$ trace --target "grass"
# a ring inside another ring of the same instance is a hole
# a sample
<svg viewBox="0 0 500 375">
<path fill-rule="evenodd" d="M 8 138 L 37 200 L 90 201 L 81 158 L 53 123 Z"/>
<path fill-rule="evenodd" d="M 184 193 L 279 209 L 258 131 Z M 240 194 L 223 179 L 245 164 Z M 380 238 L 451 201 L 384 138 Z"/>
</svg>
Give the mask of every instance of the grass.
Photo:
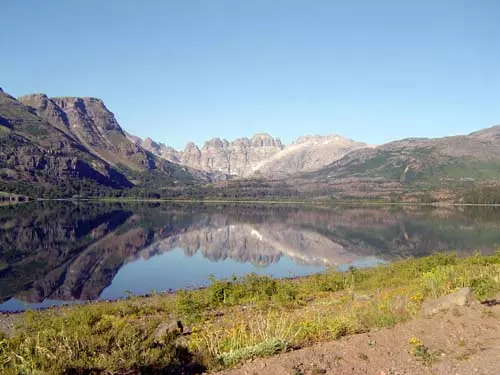
<svg viewBox="0 0 500 375">
<path fill-rule="evenodd" d="M 10 338 L 0 336 L 0 372 L 8 374 L 97 373 L 156 373 L 189 374 L 193 366 L 212 370 L 229 367 L 253 357 L 271 355 L 289 348 L 304 346 L 406 321 L 415 316 L 424 300 L 444 295 L 464 286 L 471 286 L 478 300 L 486 300 L 500 291 L 500 253 L 490 256 L 477 255 L 466 258 L 458 258 L 453 255 L 436 255 L 425 258 L 407 260 L 370 269 L 351 269 L 346 272 L 329 271 L 303 278 L 278 280 L 263 276 L 252 275 L 226 280 L 215 280 L 205 289 L 145 297 L 135 297 L 109 303 L 99 303 L 24 313 L 20 318 L 16 333 Z M 170 332 L 159 341 L 154 332 L 160 324 L 177 319 L 181 320 L 189 334 L 182 335 L 178 332 Z M 427 362 L 428 353 L 415 343 L 415 353 Z"/>
</svg>

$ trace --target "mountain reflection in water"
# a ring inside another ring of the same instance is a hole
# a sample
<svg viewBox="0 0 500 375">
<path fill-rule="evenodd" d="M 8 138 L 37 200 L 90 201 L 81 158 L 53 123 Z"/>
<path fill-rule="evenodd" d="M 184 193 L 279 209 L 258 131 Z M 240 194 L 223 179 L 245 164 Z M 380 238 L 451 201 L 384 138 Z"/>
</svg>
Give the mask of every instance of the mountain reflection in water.
<svg viewBox="0 0 500 375">
<path fill-rule="evenodd" d="M 252 272 L 280 277 L 313 273 L 329 267 L 344 269 L 350 266 L 367 266 L 383 261 L 423 256 L 439 251 L 455 251 L 462 255 L 478 250 L 491 253 L 500 241 L 500 216 L 495 209 L 484 210 L 435 209 L 354 207 L 317 207 L 273 205 L 221 204 L 192 205 L 188 204 L 120 204 L 45 202 L 0 208 L 0 310 L 20 309 L 29 302 L 34 309 L 67 301 L 123 297 L 130 291 L 140 293 L 205 285 L 210 274 L 221 277 Z"/>
</svg>

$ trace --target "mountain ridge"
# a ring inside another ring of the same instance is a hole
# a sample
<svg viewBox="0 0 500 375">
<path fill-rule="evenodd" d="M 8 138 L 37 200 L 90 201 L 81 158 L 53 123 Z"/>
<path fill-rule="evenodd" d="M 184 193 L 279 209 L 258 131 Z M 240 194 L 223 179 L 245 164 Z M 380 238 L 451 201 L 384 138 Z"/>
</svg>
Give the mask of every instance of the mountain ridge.
<svg viewBox="0 0 500 375">
<path fill-rule="evenodd" d="M 0 190 L 34 197 L 109 196 L 177 197 L 185 196 L 194 197 L 216 196 L 221 197 L 345 196 L 358 197 L 405 193 L 409 189 L 460 188 L 487 181 L 494 183 L 500 182 L 500 124 L 466 134 L 439 138 L 406 138 L 375 146 L 349 139 L 336 134 L 326 135 L 303 135 L 287 146 L 277 137 L 264 133 L 228 140 L 216 137 L 205 141 L 201 147 L 189 141 L 183 150 L 178 150 L 149 138 L 143 140 L 125 131 L 101 99 L 94 97 L 59 97 L 51 98 L 44 94 L 30 94 L 17 99 L 2 90 L 0 96 Z M 234 183 L 220 183 L 222 180 L 235 180 Z"/>
<path fill-rule="evenodd" d="M 328 135 L 307 135 L 299 137 L 289 145 L 284 145 L 279 138 L 274 137 L 267 133 L 257 133 L 250 137 L 239 137 L 232 141 L 217 137 L 212 138 L 204 142 L 201 148 L 193 142 L 188 142 L 183 151 L 177 150 L 163 143 L 155 141 L 148 137 L 143 140 L 136 136 L 128 134 L 129 138 L 146 149 L 172 162 L 187 166 L 204 171 L 224 173 L 238 177 L 271 177 L 276 178 L 321 168 L 338 159 L 347 153 L 358 148 L 372 147 L 364 143 L 354 141 L 336 134 Z"/>
<path fill-rule="evenodd" d="M 187 183 L 204 180 L 200 173 L 192 174 L 184 167 L 176 165 L 154 155 L 129 141 L 111 111 L 107 109 L 102 100 L 91 97 L 82 98 L 74 97 L 50 98 L 44 94 L 31 94 L 17 99 L 2 90 L 0 96 L 0 190 L 32 196 L 51 197 L 49 196 L 99 195 L 110 189 L 128 189 L 137 185 L 146 186 L 151 179 L 167 186 L 179 181 Z"/>
<path fill-rule="evenodd" d="M 459 135 L 437 138 L 407 138 L 386 143 L 371 149 L 367 148 L 355 150 L 336 161 L 303 177 L 323 182 L 348 177 L 381 177 L 406 184 L 417 182 L 425 182 L 433 185 L 447 180 L 451 181 L 500 179 L 500 173 L 500 125 L 496 125 L 464 135 Z"/>
</svg>

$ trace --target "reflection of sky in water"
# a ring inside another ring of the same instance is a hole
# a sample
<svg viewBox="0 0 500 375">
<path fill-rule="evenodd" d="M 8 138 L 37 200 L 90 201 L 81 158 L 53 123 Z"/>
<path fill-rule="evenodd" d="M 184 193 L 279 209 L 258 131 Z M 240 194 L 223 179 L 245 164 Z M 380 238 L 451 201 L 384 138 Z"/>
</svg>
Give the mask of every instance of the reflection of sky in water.
<svg viewBox="0 0 500 375">
<path fill-rule="evenodd" d="M 123 266 L 116 275 L 111 285 L 106 288 L 101 295 L 100 299 L 109 299 L 121 297 L 129 291 L 135 294 L 144 294 L 154 291 L 158 292 L 170 289 L 193 288 L 207 285 L 209 276 L 213 275 L 217 278 L 227 278 L 233 275 L 241 276 L 252 272 L 262 275 L 269 275 L 275 277 L 284 277 L 301 276 L 325 270 L 326 267 L 298 264 L 290 258 L 282 256 L 279 262 L 264 267 L 254 265 L 250 263 L 240 263 L 230 259 L 214 262 L 203 257 L 202 253 L 198 252 L 191 257 L 186 257 L 182 249 L 175 249 L 170 252 L 155 256 L 147 260 L 141 259 Z"/>
<path fill-rule="evenodd" d="M 0 243 L 0 257 L 27 246 L 33 251 L 21 253 L 19 258 L 11 265 L 4 261 L 0 283 L 6 278 L 3 298 L 16 297 L 0 304 L 0 311 L 12 311 L 81 302 L 70 299 L 71 295 L 83 290 L 82 295 L 93 298 L 101 292 L 100 299 L 114 299 L 126 296 L 130 293 L 137 295 L 207 285 L 210 274 L 220 278 L 229 278 L 233 275 L 240 276 L 253 272 L 280 278 L 305 275 L 324 271 L 322 260 L 330 261 L 335 269 L 345 272 L 351 266 L 359 268 L 375 266 L 385 262 L 375 257 L 375 253 L 387 261 L 428 255 L 437 251 L 457 250 L 460 255 L 470 254 L 476 249 L 491 253 L 500 240 L 500 213 L 484 215 L 479 211 L 464 213 L 456 211 L 409 212 L 380 210 L 365 208 L 334 209 L 327 211 L 266 206 L 246 208 L 243 217 L 238 216 L 237 207 L 212 208 L 208 207 L 185 211 L 181 208 L 148 208 L 135 213 L 135 209 L 118 205 L 113 208 L 96 206 L 71 206 L 60 204 L 48 209 L 44 206 L 33 205 L 33 220 L 11 227 L 2 228 L 8 241 Z M 54 298 L 70 298 L 66 300 L 49 299 L 39 303 L 29 304 L 18 298 L 24 296 L 35 299 L 44 295 Z M 30 273 L 34 258 L 40 262 L 36 275 L 19 281 L 17 277 Z M 0 219 L 8 223 L 17 221 L 17 214 L 7 211 L 0 214 Z M 266 265 L 239 262 L 235 259 L 254 260 L 263 264 L 276 259 L 280 261 Z M 141 258 L 125 264 L 121 262 L 150 254 L 160 254 L 147 259 Z M 191 257 L 185 255 L 184 249 L 200 249 Z M 154 240 L 154 244 L 144 247 L 145 236 Z M 49 212 L 54 220 L 38 220 L 39 215 L 47 217 Z M 210 260 L 225 256 L 229 258 L 220 261 Z M 38 233 L 33 238 L 25 234 Z M 113 274 L 111 284 L 106 286 Z"/>
<path fill-rule="evenodd" d="M 185 256 L 183 249 L 177 248 L 171 251 L 146 259 L 139 259 L 122 266 L 109 286 L 103 290 L 100 296 L 101 300 L 114 299 L 125 297 L 131 293 L 135 295 L 143 295 L 154 291 L 159 292 L 171 289 L 176 290 L 183 288 L 194 288 L 207 285 L 211 274 L 217 278 L 228 278 L 233 275 L 242 276 L 253 272 L 260 275 L 268 275 L 279 278 L 286 277 L 302 276 L 323 271 L 327 268 L 323 266 L 299 264 L 289 257 L 281 256 L 279 263 L 272 263 L 266 266 L 260 266 L 249 263 L 240 263 L 230 259 L 218 261 L 212 261 L 204 257 L 200 250 L 190 257 Z M 0 311 L 14 311 L 44 308 L 48 307 L 83 302 L 74 300 L 64 301 L 47 299 L 40 303 L 27 303 L 21 300 L 13 298 L 0 305 Z"/>
<path fill-rule="evenodd" d="M 302 276 L 327 270 L 325 266 L 299 264 L 289 257 L 282 255 L 278 263 L 272 263 L 266 266 L 259 266 L 248 263 L 242 263 L 229 259 L 218 261 L 212 261 L 204 257 L 200 250 L 190 257 L 185 256 L 183 249 L 177 248 L 169 252 L 154 256 L 146 260 L 141 259 L 125 264 L 118 272 L 109 286 L 104 289 L 100 296 L 100 300 L 115 299 L 125 297 L 131 293 L 135 295 L 141 295 L 153 292 L 162 292 L 170 289 L 175 290 L 186 288 L 195 288 L 207 285 L 211 274 L 217 278 L 229 278 L 233 275 L 242 276 L 253 272 L 260 275 L 269 275 L 277 278 Z M 64 301 L 47 299 L 40 303 L 28 303 L 14 298 L 0 304 L 0 311 L 19 311 L 27 308 L 36 309 L 67 304 L 82 303 L 76 300 Z M 383 263 L 384 262 L 374 257 L 367 257 L 348 264 L 338 265 L 337 270 L 346 271 L 350 266 L 359 267 L 368 267 Z"/>
</svg>

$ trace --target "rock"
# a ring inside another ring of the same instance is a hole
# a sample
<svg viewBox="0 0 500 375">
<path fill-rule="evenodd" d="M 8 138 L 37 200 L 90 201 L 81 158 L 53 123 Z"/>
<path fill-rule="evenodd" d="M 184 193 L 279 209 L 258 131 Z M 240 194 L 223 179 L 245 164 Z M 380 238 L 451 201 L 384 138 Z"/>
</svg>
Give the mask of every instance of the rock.
<svg viewBox="0 0 500 375">
<path fill-rule="evenodd" d="M 184 332 L 184 328 L 182 322 L 179 320 L 174 320 L 172 321 L 163 323 L 159 324 L 159 325 L 155 331 L 154 336 L 155 342 L 159 342 L 161 341 L 167 336 L 171 334 L 179 335 L 183 333 Z"/>
<path fill-rule="evenodd" d="M 27 185 L 36 185 L 37 189 L 41 187 L 57 186 L 63 181 L 70 179 L 72 186 L 80 185 L 83 178 L 95 184 L 99 184 L 117 188 L 129 187 L 133 186 L 120 172 L 114 169 L 111 165 L 87 150 L 84 146 L 78 143 L 69 130 L 69 122 L 60 108 L 44 94 L 37 94 L 26 97 L 26 105 L 5 93 L 0 93 L 0 124 L 11 130 L 0 140 L 0 162 L 3 176 L 7 176 L 8 181 L 22 181 Z M 41 117 L 31 104 L 42 110 L 46 118 Z M 80 190 L 75 188 L 73 192 Z"/>
<path fill-rule="evenodd" d="M 285 147 L 279 139 L 265 133 L 257 134 L 250 138 L 239 138 L 231 142 L 218 138 L 214 138 L 205 142 L 201 149 L 190 141 L 182 152 L 147 138 L 143 141 L 135 142 L 151 152 L 164 158 L 169 161 L 207 172 L 214 172 L 243 177 L 255 175 L 267 177 L 274 177 L 288 175 L 300 172 L 311 171 L 325 166 L 337 160 L 346 153 L 359 148 L 366 147 L 366 144 L 350 140 L 337 135 L 321 136 L 308 136 L 300 137 L 293 143 Z M 128 137 L 135 140 L 138 138 L 130 135 Z"/>
<path fill-rule="evenodd" d="M 471 288 L 462 288 L 456 292 L 430 301 L 425 301 L 422 305 L 422 313 L 429 316 L 451 308 L 457 306 L 463 306 L 468 304 L 473 301 L 474 297 L 473 297 Z"/>
<path fill-rule="evenodd" d="M 20 101 L 34 109 L 38 115 L 54 126 L 81 143 L 103 159 L 113 164 L 121 164 L 135 170 L 151 170 L 158 167 L 153 157 L 129 138 L 118 123 L 113 113 L 104 105 L 103 101 L 97 98 L 85 97 L 69 97 L 49 98 L 43 94 L 33 94 L 19 98 Z"/>
<path fill-rule="evenodd" d="M 371 295 L 359 294 L 355 294 L 353 295 L 353 299 L 354 301 L 363 302 L 369 301 L 371 300 L 373 296 Z"/>
</svg>

